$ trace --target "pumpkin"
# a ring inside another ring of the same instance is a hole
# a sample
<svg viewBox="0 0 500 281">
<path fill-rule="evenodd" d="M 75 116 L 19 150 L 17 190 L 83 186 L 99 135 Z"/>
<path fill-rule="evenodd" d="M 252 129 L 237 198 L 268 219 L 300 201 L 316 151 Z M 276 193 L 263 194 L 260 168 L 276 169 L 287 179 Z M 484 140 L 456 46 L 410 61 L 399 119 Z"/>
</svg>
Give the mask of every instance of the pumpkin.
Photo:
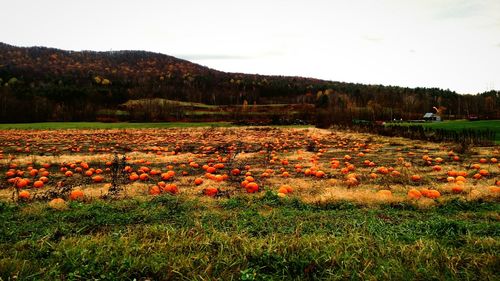
<svg viewBox="0 0 500 281">
<path fill-rule="evenodd" d="M 40 188 L 44 186 L 44 182 L 40 180 L 37 180 L 39 181 L 35 181 L 33 184 L 33 187 L 38 188 Z"/>
<path fill-rule="evenodd" d="M 30 193 L 28 191 L 24 190 L 20 192 L 19 191 L 18 197 L 19 199 L 24 200 L 28 200 L 30 197 Z"/>
<path fill-rule="evenodd" d="M 278 189 L 278 193 L 284 193 L 282 194 L 292 193 L 293 191 L 292 187 L 288 185 L 283 185 Z"/>
<path fill-rule="evenodd" d="M 479 174 L 482 176 L 488 176 L 489 174 L 490 173 L 486 170 L 484 169 L 480 169 L 482 170 L 479 170 Z"/>
<path fill-rule="evenodd" d="M 178 189 L 177 185 L 173 184 L 168 184 L 161 190 L 164 192 L 171 193 L 169 194 L 174 194 L 178 193 Z"/>
<path fill-rule="evenodd" d="M 431 190 L 427 189 L 428 190 L 424 190 L 426 191 L 421 193 L 426 197 L 433 199 L 439 198 L 442 195 L 438 192 L 440 191 L 435 190 Z"/>
<path fill-rule="evenodd" d="M 419 182 L 421 180 L 421 176 L 419 175 L 412 175 L 411 178 L 412 181 L 415 182 Z"/>
<path fill-rule="evenodd" d="M 159 195 L 161 192 L 160 187 L 159 187 L 155 185 L 156 186 L 152 186 L 149 190 L 149 194 L 152 195 Z"/>
<path fill-rule="evenodd" d="M 432 167 L 433 172 L 434 171 L 438 171 L 437 172 L 442 170 L 442 167 L 438 165 L 436 165 Z"/>
<path fill-rule="evenodd" d="M 102 182 L 104 179 L 102 176 L 98 175 L 97 175 L 93 177 L 92 178 L 93 182 L 98 183 Z"/>
<path fill-rule="evenodd" d="M 246 188 L 247 193 L 254 193 L 258 191 L 259 190 L 259 186 L 255 182 L 251 182 L 247 184 L 245 188 Z"/>
<path fill-rule="evenodd" d="M 419 190 L 415 189 L 410 189 L 408 192 L 408 198 L 413 199 L 420 199 L 422 197 L 422 193 Z"/>
<path fill-rule="evenodd" d="M 218 191 L 218 189 L 214 187 L 208 187 L 204 189 L 204 194 L 208 196 L 213 197 L 217 195 Z"/>
<path fill-rule="evenodd" d="M 315 172 L 315 176 L 318 178 L 322 178 L 325 177 L 326 174 L 322 171 L 320 170 Z"/>
<path fill-rule="evenodd" d="M 201 185 L 203 183 L 203 179 L 201 178 L 196 178 L 194 181 L 195 185 Z"/>
<path fill-rule="evenodd" d="M 76 189 L 74 190 L 72 190 L 70 194 L 70 200 L 74 200 L 72 201 L 79 200 L 83 200 L 84 198 L 84 194 L 82 190 Z"/>
<path fill-rule="evenodd" d="M 16 182 L 16 187 L 18 188 L 22 188 L 26 187 L 29 183 L 30 182 L 26 179 L 18 179 Z"/>
<path fill-rule="evenodd" d="M 135 174 L 137 173 L 132 173 L 129 177 L 129 178 L 131 181 L 135 181 L 139 179 L 139 175 Z"/>
<path fill-rule="evenodd" d="M 389 173 L 389 172 L 388 168 L 384 167 L 379 167 L 377 170 L 378 173 L 383 174 L 384 174 L 384 175 Z"/>
<path fill-rule="evenodd" d="M 393 170 L 390 175 L 393 177 L 399 177 L 401 174 L 399 171 Z"/>
<path fill-rule="evenodd" d="M 461 185 L 454 185 L 451 189 L 452 192 L 458 194 L 463 192 L 464 190 L 463 186 Z"/>
<path fill-rule="evenodd" d="M 162 173 L 161 175 L 161 179 L 164 180 L 168 180 L 172 177 L 167 173 Z"/>
<path fill-rule="evenodd" d="M 48 204 L 50 208 L 58 210 L 62 210 L 67 208 L 67 205 L 65 200 L 61 198 L 54 198 L 56 199 L 52 199 Z"/>
<path fill-rule="evenodd" d="M 36 177 L 34 176 L 38 175 L 38 170 L 36 169 L 31 169 L 29 173 L 31 177 Z"/>
<path fill-rule="evenodd" d="M 277 196 L 281 198 L 287 197 L 286 196 L 286 194 L 284 193 L 279 192 L 278 194 L 277 192 Z"/>
</svg>

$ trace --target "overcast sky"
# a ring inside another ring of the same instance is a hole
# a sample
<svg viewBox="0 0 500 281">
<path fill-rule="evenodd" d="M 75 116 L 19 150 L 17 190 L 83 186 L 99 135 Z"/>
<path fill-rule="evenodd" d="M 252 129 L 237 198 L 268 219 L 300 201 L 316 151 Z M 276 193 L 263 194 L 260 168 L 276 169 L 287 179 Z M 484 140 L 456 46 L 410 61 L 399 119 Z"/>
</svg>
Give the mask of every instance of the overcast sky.
<svg viewBox="0 0 500 281">
<path fill-rule="evenodd" d="M 493 89 L 500 90 L 500 0 L 282 0 L 196 0 L 163 1 L 143 0 L 139 1 L 119 0 L 13 0 L 0 3 L 0 41 L 17 46 L 44 46 L 73 50 L 145 50 L 159 52 L 183 58 L 221 71 L 284 75 L 295 75 L 340 81 L 415 87 L 419 86 L 447 88 L 462 93 L 475 93 Z"/>
</svg>

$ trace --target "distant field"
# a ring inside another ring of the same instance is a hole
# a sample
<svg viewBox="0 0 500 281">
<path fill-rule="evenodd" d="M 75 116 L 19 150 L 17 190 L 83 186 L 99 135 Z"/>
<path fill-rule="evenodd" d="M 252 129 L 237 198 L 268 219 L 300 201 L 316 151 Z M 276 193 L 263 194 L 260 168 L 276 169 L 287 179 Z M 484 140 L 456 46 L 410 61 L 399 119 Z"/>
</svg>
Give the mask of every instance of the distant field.
<svg viewBox="0 0 500 281">
<path fill-rule="evenodd" d="M 238 126 L 228 122 L 172 122 L 150 123 L 134 123 L 124 122 L 114 123 L 92 122 L 42 122 L 40 123 L 22 123 L 0 124 L 0 130 L 13 129 L 24 129 L 29 130 L 33 129 L 37 130 L 58 129 L 139 129 L 162 128 L 180 128 L 213 127 L 227 127 Z M 290 128 L 305 128 L 313 126 L 311 125 L 276 125 L 273 127 Z"/>
<path fill-rule="evenodd" d="M 496 138 L 495 136 L 496 143 L 500 143 L 500 120 L 471 121 L 465 120 L 457 120 L 455 121 L 434 122 L 424 123 L 392 123 L 389 125 L 404 125 L 406 126 L 419 125 L 430 128 L 439 129 L 455 130 L 456 131 L 465 129 L 482 130 L 490 130 L 496 132 Z"/>
<path fill-rule="evenodd" d="M 187 127 L 226 127 L 231 126 L 231 122 L 173 122 L 151 123 L 127 123 L 129 122 L 118 123 L 85 122 L 44 122 L 40 123 L 27 123 L 5 124 L 0 124 L 0 129 L 116 129 L 139 128 L 164 128 Z"/>
</svg>

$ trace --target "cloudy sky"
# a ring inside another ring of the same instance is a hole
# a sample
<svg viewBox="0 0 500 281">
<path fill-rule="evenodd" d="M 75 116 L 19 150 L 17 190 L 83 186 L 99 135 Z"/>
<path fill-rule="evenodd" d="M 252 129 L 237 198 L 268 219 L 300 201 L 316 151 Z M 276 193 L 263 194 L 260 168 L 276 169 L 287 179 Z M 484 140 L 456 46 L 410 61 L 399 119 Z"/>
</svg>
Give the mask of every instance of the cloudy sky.
<svg viewBox="0 0 500 281">
<path fill-rule="evenodd" d="M 139 1 L 119 0 L 16 0 L 1 4 L 0 41 L 17 46 L 44 46 L 75 50 L 148 50 L 176 56 L 223 71 L 314 77 L 328 80 L 414 87 L 418 86 L 447 88 L 462 93 L 475 93 L 493 89 L 500 90 L 500 0 L 263 0 L 195 0 L 163 1 L 143 0 Z"/>
</svg>

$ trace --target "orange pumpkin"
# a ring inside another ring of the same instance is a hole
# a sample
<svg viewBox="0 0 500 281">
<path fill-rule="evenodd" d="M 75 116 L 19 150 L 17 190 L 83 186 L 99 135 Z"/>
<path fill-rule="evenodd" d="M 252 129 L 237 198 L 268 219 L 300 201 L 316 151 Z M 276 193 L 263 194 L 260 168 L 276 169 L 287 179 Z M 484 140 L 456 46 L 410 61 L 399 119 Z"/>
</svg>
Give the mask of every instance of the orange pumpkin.
<svg viewBox="0 0 500 281">
<path fill-rule="evenodd" d="M 283 185 L 279 188 L 278 193 L 282 193 L 285 194 L 293 192 L 293 190 L 291 186 L 287 185 Z"/>
<path fill-rule="evenodd" d="M 439 198 L 442 195 L 438 192 L 440 191 L 435 190 L 431 190 L 427 189 L 428 190 L 424 190 L 426 191 L 421 193 L 426 197 L 433 199 Z"/>
<path fill-rule="evenodd" d="M 479 170 L 479 174 L 482 176 L 488 176 L 489 174 L 490 173 L 486 170 L 484 169 L 480 169 L 482 170 Z"/>
<path fill-rule="evenodd" d="M 410 189 L 408 192 L 408 197 L 411 199 L 420 199 L 422 197 L 422 193 L 419 190 L 415 189 Z"/>
<path fill-rule="evenodd" d="M 29 183 L 30 182 L 26 179 L 18 179 L 16 183 L 16 187 L 18 188 L 22 188 L 26 187 Z"/>
<path fill-rule="evenodd" d="M 208 196 L 213 197 L 217 195 L 218 191 L 218 189 L 214 187 L 208 187 L 204 189 L 204 194 Z"/>
<path fill-rule="evenodd" d="M 149 194 L 152 195 L 159 195 L 161 192 L 160 187 L 159 187 L 155 185 L 156 186 L 152 186 L 149 190 Z"/>
<path fill-rule="evenodd" d="M 454 193 L 458 194 L 463 192 L 464 190 L 463 186 L 461 185 L 456 185 L 452 187 L 451 190 Z"/>
<path fill-rule="evenodd" d="M 104 179 L 102 176 L 98 175 L 97 175 L 93 177 L 92 178 L 93 182 L 98 183 L 102 182 Z"/>
<path fill-rule="evenodd" d="M 173 184 L 168 184 L 161 190 L 164 192 L 171 193 L 169 194 L 174 194 L 178 193 L 178 189 L 177 185 Z"/>
<path fill-rule="evenodd" d="M 377 170 L 378 173 L 383 174 L 384 174 L 384 175 L 389 173 L 389 172 L 388 168 L 384 167 L 379 167 Z"/>
<path fill-rule="evenodd" d="M 33 187 L 38 188 L 40 188 L 44 186 L 44 182 L 40 180 L 37 180 L 39 181 L 35 181 L 33 184 Z"/>
<path fill-rule="evenodd" d="M 203 179 L 201 178 L 196 178 L 194 181 L 195 185 L 201 185 L 203 183 Z"/>
<path fill-rule="evenodd" d="M 70 194 L 70 200 L 74 200 L 72 201 L 79 200 L 83 200 L 84 198 L 84 194 L 82 190 L 76 189 L 74 190 L 72 190 Z"/>
<path fill-rule="evenodd" d="M 419 175 L 412 175 L 411 178 L 411 180 L 415 182 L 419 182 L 421 180 L 421 176 Z"/>
<path fill-rule="evenodd" d="M 326 174 L 322 171 L 320 170 L 315 172 L 315 176 L 318 178 L 322 178 L 325 177 Z"/>
<path fill-rule="evenodd" d="M 254 193 L 258 191 L 259 190 L 259 186 L 255 182 L 251 182 L 247 184 L 245 188 L 246 188 L 247 193 Z"/>
<path fill-rule="evenodd" d="M 22 200 L 28 200 L 30 197 L 30 193 L 28 191 L 24 190 L 20 192 L 19 193 L 18 198 Z"/>
<path fill-rule="evenodd" d="M 142 181 L 146 181 L 150 178 L 149 177 L 147 173 L 142 173 L 139 177 L 140 180 Z"/>
<path fill-rule="evenodd" d="M 129 177 L 129 178 L 131 181 L 135 181 L 139 179 L 139 175 L 135 174 L 137 173 L 132 173 Z"/>
</svg>

